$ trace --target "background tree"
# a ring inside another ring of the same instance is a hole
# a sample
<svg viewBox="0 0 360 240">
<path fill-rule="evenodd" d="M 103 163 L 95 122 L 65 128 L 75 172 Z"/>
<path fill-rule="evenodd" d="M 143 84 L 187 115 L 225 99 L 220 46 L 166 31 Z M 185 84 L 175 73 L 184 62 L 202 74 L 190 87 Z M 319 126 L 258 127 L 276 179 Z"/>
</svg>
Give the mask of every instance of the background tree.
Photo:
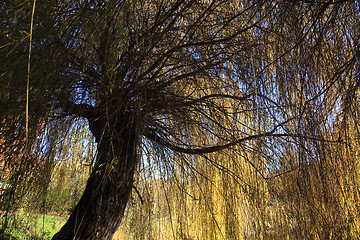
<svg viewBox="0 0 360 240">
<path fill-rule="evenodd" d="M 334 139 L 327 137 L 325 128 L 336 129 L 336 119 L 347 119 L 357 96 L 358 82 L 358 33 L 357 22 L 358 10 L 354 2 L 318 2 L 314 3 L 279 1 L 199 1 L 185 0 L 163 1 L 54 1 L 42 0 L 36 3 L 31 52 L 30 87 L 28 92 L 25 82 L 29 61 L 29 32 L 34 1 L 9 1 L 1 4 L 2 17 L 1 36 L 1 106 L 1 133 L 3 141 L 2 154 L 6 166 L 19 159 L 12 175 L 13 197 L 21 183 L 37 175 L 33 170 L 38 162 L 36 146 L 49 145 L 45 152 L 51 153 L 57 134 L 48 134 L 51 138 L 39 145 L 36 141 L 45 138 L 40 129 L 50 128 L 64 131 L 74 123 L 87 122 L 97 144 L 97 153 L 92 172 L 82 196 L 67 222 L 53 239 L 110 239 L 119 225 L 132 190 L 135 173 L 144 159 L 143 153 L 152 149 L 162 157 L 160 167 L 178 167 L 199 173 L 204 166 L 194 154 L 225 172 L 232 168 L 218 159 L 228 157 L 226 148 L 241 156 L 237 161 L 244 161 L 254 169 L 255 178 L 249 178 L 249 184 L 257 190 L 252 192 L 256 210 L 254 225 L 266 233 L 266 211 L 260 208 L 267 203 L 254 196 L 266 193 L 266 185 L 258 184 L 278 170 L 280 175 L 299 169 L 300 173 L 309 174 L 308 167 L 313 162 L 319 163 L 320 169 L 326 166 L 321 157 L 325 148 L 321 144 L 349 138 Z M 282 151 L 294 149 L 298 157 L 286 163 Z M 27 91 L 30 96 L 28 119 L 24 116 Z M 187 175 L 179 174 L 179 185 L 185 188 Z M 41 162 L 49 172 L 54 165 Z M 222 173 L 208 174 L 218 180 Z M 328 177 L 321 175 L 324 187 Z M 308 188 L 299 186 L 300 194 Z M 29 120 L 29 129 L 24 128 Z"/>
</svg>

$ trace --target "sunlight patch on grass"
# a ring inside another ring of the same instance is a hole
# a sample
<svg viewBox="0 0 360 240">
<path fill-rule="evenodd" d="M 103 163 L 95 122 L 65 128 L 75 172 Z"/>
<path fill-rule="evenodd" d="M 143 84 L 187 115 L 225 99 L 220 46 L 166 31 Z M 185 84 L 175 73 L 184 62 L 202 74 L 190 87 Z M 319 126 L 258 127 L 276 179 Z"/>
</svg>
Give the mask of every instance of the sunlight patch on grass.
<svg viewBox="0 0 360 240">
<path fill-rule="evenodd" d="M 50 215 L 43 215 L 23 213 L 19 213 L 11 216 L 10 217 L 7 230 L 5 232 L 7 236 L 12 236 L 12 240 L 21 239 L 37 239 L 41 240 L 50 239 L 58 231 L 59 231 L 62 226 L 66 221 L 67 217 Z M 3 223 L 1 221 L 1 226 Z M 4 219 L 1 220 L 4 221 Z"/>
</svg>

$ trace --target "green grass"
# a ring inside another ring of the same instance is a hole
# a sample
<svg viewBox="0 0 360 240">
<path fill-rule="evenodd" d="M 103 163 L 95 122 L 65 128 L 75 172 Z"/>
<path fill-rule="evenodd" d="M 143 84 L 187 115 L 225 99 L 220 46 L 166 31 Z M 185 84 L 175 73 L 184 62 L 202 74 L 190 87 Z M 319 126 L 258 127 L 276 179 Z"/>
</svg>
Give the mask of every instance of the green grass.
<svg viewBox="0 0 360 240">
<path fill-rule="evenodd" d="M 40 240 L 50 239 L 62 226 L 66 222 L 67 217 L 48 215 L 39 215 L 22 213 L 18 213 L 10 217 L 10 219 L 6 233 L 5 239 L 10 239 L 10 235 L 12 237 L 11 240 L 23 239 L 25 240 L 29 239 L 36 240 Z"/>
</svg>

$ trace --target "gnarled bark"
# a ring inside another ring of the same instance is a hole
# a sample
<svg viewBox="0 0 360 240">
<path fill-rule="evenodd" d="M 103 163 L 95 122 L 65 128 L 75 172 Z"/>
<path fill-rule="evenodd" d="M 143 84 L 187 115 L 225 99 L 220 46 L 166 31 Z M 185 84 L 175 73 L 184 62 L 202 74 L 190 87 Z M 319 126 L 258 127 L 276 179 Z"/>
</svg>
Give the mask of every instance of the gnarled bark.
<svg viewBox="0 0 360 240">
<path fill-rule="evenodd" d="M 88 239 L 111 239 L 119 225 L 132 190 L 134 173 L 139 160 L 137 153 L 139 142 L 139 129 L 141 129 L 139 121 L 135 121 L 134 114 L 125 111 L 117 116 L 112 116 L 111 119 L 105 117 L 105 115 L 97 115 L 96 121 L 89 119 L 90 123 L 90 128 L 95 136 L 98 143 L 98 153 L 94 169 L 88 180 L 87 185 L 81 198 L 68 220 L 58 233 L 53 238 L 53 240 Z M 96 129 L 102 129 L 102 131 L 97 131 Z"/>
</svg>

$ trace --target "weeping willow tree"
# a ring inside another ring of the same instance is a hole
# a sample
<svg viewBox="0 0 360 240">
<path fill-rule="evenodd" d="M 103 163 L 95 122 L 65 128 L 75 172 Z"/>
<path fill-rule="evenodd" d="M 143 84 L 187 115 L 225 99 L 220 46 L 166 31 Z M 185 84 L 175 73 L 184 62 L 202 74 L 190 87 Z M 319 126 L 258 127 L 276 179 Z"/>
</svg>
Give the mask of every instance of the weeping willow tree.
<svg viewBox="0 0 360 240">
<path fill-rule="evenodd" d="M 306 221 L 317 218 L 294 213 L 295 209 L 290 201 L 282 204 L 285 195 L 278 190 L 288 188 L 292 178 L 299 195 L 294 204 L 303 205 L 304 196 L 309 196 L 308 203 L 315 199 L 329 199 L 330 175 L 323 174 L 324 169 L 331 169 L 334 175 L 338 164 L 345 164 L 349 159 L 345 157 L 336 162 L 329 162 L 327 152 L 338 144 L 339 149 L 349 147 L 357 133 L 336 136 L 335 132 L 342 128 L 349 129 L 348 124 L 357 130 L 358 68 L 359 9 L 354 1 L 299 2 L 287 1 L 205 1 L 182 0 L 164 1 L 159 0 L 139 1 L 9 1 L 0 4 L 2 22 L 0 39 L 1 55 L 1 154 L 6 178 L 11 186 L 3 198 L 9 208 L 18 206 L 22 193 L 31 191 L 33 183 L 47 186 L 57 153 L 63 150 L 56 144 L 74 123 L 88 125 L 97 147 L 97 152 L 85 190 L 66 223 L 52 239 L 110 239 L 118 228 L 133 189 L 134 175 L 146 160 L 178 179 L 178 186 L 185 188 L 189 177 L 203 176 L 225 181 L 215 186 L 228 194 L 226 215 L 234 215 L 234 195 L 241 193 L 248 194 L 249 223 L 255 230 L 248 236 L 269 237 L 269 214 L 275 213 L 265 207 L 271 203 L 260 197 L 270 194 L 264 181 L 271 182 L 268 187 L 275 192 L 272 197 L 282 206 L 289 204 L 288 219 L 296 219 L 301 229 L 297 236 L 307 236 Z M 246 187 L 240 192 L 231 192 L 230 179 L 245 182 Z M 228 239 L 235 235 L 239 225 L 229 224 L 232 219 L 225 219 Z M 212 218 L 217 197 L 202 202 Z M 316 196 L 316 186 L 311 188 L 309 184 L 314 182 L 311 176 L 316 177 L 323 188 L 323 197 Z M 353 170 L 343 175 L 338 189 L 357 174 Z M 319 208 L 326 210 L 331 204 L 320 201 Z M 352 167 L 357 169 L 357 158 L 352 158 Z M 323 237 L 332 235 L 322 227 Z M 214 228 L 223 229 L 215 220 Z M 358 197 L 354 195 L 351 200 L 357 204 Z M 215 229 L 211 235 L 203 237 L 216 237 Z M 91 141 L 91 136 L 82 141 Z M 205 186 L 211 192 L 212 186 Z"/>
</svg>

